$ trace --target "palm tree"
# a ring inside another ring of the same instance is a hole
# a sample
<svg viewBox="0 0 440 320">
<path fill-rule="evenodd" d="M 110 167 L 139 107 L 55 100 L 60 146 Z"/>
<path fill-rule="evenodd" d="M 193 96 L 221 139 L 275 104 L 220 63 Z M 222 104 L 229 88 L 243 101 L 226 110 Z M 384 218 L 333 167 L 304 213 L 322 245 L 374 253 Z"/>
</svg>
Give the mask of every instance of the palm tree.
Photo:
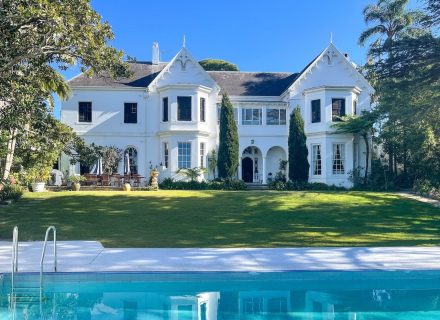
<svg viewBox="0 0 440 320">
<path fill-rule="evenodd" d="M 377 115 L 373 112 L 363 111 L 362 116 L 346 116 L 341 119 L 342 121 L 334 124 L 333 127 L 336 129 L 334 133 L 337 134 L 345 133 L 351 134 L 362 137 L 365 143 L 366 147 L 366 163 L 364 177 L 364 184 L 366 184 L 368 179 L 369 164 L 370 156 L 370 137 L 372 133 L 373 127 L 377 119 Z"/>
<path fill-rule="evenodd" d="M 202 167 L 197 167 L 193 168 L 181 168 L 177 170 L 177 173 L 181 173 L 184 175 L 192 182 L 196 181 L 202 174 L 206 172 L 206 169 Z"/>
<path fill-rule="evenodd" d="M 386 42 L 391 41 L 402 32 L 407 30 L 410 27 L 421 20 L 421 13 L 418 11 L 410 11 L 406 10 L 409 0 L 378 0 L 376 4 L 371 4 L 365 7 L 363 11 L 364 19 L 367 25 L 375 23 L 375 24 L 362 32 L 359 38 L 359 44 L 364 45 L 368 40 L 374 36 L 379 36 L 374 42 L 374 45 L 378 45 L 382 43 L 386 44 Z M 385 36 L 385 41 L 381 41 Z"/>
</svg>

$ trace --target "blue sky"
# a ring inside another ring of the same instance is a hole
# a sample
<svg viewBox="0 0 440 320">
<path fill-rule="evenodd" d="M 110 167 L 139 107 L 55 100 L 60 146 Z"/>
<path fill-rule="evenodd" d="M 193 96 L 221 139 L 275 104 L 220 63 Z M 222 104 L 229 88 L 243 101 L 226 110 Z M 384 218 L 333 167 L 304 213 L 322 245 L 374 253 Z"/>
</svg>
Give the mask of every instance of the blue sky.
<svg viewBox="0 0 440 320">
<path fill-rule="evenodd" d="M 241 71 L 273 71 L 298 72 L 328 44 L 332 31 L 334 44 L 343 52 L 347 52 L 356 64 L 364 64 L 366 57 L 366 48 L 357 45 L 358 36 L 365 28 L 362 13 L 363 8 L 374 0 L 302 0 L 231 0 L 213 1 L 189 0 L 185 1 L 173 0 L 114 0 L 110 1 L 100 0 L 92 0 L 92 5 L 112 27 L 115 35 L 112 45 L 141 61 L 151 61 L 151 48 L 154 41 L 159 42 L 163 61 L 169 61 L 182 46 L 183 35 L 186 35 L 186 46 L 196 59 L 215 58 L 227 60 L 237 64 Z M 62 73 L 68 79 L 79 73 L 78 69 L 74 68 Z M 60 103 L 56 102 L 55 115 L 59 116 Z"/>
</svg>

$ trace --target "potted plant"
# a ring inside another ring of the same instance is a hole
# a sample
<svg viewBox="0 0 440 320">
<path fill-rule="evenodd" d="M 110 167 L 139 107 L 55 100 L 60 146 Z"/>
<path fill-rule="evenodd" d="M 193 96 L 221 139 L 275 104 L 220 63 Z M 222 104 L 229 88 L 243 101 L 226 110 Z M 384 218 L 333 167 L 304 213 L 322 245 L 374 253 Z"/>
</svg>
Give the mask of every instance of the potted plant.
<svg viewBox="0 0 440 320">
<path fill-rule="evenodd" d="M 83 176 L 79 175 L 71 175 L 73 176 L 69 176 L 67 180 L 68 182 L 72 183 L 72 191 L 79 191 L 81 186 L 81 182 L 86 180 L 87 179 Z"/>
<path fill-rule="evenodd" d="M 26 180 L 30 183 L 32 191 L 33 192 L 41 192 L 45 191 L 45 184 L 46 182 L 49 178 L 50 172 L 50 168 L 48 168 L 34 167 L 27 171 L 26 176 Z"/>
</svg>

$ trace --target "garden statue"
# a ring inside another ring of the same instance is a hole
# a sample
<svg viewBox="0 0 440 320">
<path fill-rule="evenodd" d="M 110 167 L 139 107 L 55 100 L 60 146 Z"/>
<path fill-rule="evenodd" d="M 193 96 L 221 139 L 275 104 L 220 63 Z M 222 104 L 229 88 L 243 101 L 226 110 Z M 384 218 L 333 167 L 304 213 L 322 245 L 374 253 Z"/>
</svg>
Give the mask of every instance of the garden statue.
<svg viewBox="0 0 440 320">
<path fill-rule="evenodd" d="M 154 169 L 150 171 L 150 186 L 153 190 L 157 190 L 159 189 L 158 182 L 159 171 L 156 169 Z"/>
</svg>

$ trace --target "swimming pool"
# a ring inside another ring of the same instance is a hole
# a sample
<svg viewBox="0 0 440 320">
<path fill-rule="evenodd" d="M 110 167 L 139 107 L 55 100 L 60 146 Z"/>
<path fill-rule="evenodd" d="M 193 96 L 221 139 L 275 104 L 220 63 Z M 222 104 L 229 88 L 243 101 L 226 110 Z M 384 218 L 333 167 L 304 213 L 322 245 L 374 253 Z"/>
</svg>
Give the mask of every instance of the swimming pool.
<svg viewBox="0 0 440 320">
<path fill-rule="evenodd" d="M 335 272 L 308 271 L 302 272 L 280 272 L 252 273 L 246 272 L 214 273 L 61 273 L 45 275 L 44 300 L 40 309 L 39 290 L 39 274 L 16 274 L 15 284 L 17 299 L 15 306 L 10 302 L 11 280 L 9 275 L 2 275 L 1 282 L 0 319 L 75 319 L 79 320 L 116 319 L 126 320 L 161 319 L 189 319 L 193 320 L 212 319 L 281 319 L 332 320 L 401 319 L 440 319 L 440 271 L 353 271 Z"/>
</svg>

